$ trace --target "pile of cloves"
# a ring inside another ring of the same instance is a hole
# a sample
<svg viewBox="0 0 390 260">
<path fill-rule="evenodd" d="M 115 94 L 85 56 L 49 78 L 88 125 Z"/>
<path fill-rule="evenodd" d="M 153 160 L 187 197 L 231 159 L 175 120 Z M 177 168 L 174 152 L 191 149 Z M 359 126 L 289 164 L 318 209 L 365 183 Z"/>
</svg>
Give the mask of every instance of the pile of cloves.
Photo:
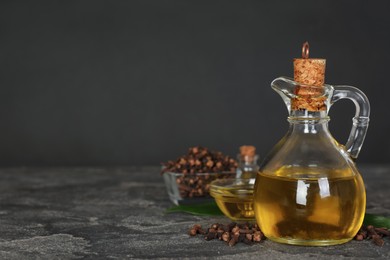
<svg viewBox="0 0 390 260">
<path fill-rule="evenodd" d="M 217 223 L 213 224 L 205 230 L 199 224 L 195 224 L 189 231 L 189 236 L 195 236 L 198 234 L 203 235 L 205 240 L 210 241 L 208 240 L 218 239 L 227 243 L 227 245 L 232 246 L 236 245 L 237 243 L 242 242 L 249 245 L 254 243 L 263 241 L 265 238 L 264 234 L 261 231 L 257 224 L 252 224 L 248 223 L 242 224 L 238 224 L 233 222 L 226 225 L 221 224 Z"/>
<path fill-rule="evenodd" d="M 230 157 L 219 152 L 212 151 L 204 147 L 198 146 L 189 148 L 188 154 L 182 156 L 178 158 L 174 161 L 169 161 L 162 164 L 164 167 L 161 173 L 168 172 L 181 173 L 185 174 L 206 173 L 231 172 L 235 172 L 237 167 L 237 161 Z"/>
<path fill-rule="evenodd" d="M 370 240 L 370 238 L 373 242 L 373 243 L 379 246 L 383 246 L 384 242 L 383 237 L 390 237 L 390 233 L 389 229 L 383 227 L 379 228 L 377 228 L 371 225 L 367 225 L 369 226 L 362 226 L 358 233 L 356 235 L 354 239 L 358 241 L 362 241 L 365 239 Z"/>
<path fill-rule="evenodd" d="M 188 154 L 182 156 L 173 161 L 169 161 L 163 164 L 162 174 L 170 172 L 175 173 L 181 173 L 183 174 L 176 177 L 176 182 L 178 186 L 181 198 L 186 198 L 209 196 L 210 182 L 218 178 L 223 178 L 232 177 L 232 175 L 226 174 L 218 174 L 229 172 L 227 173 L 235 174 L 237 163 L 234 159 L 219 152 L 210 151 L 208 148 L 198 146 L 189 148 Z"/>
<path fill-rule="evenodd" d="M 230 246 L 233 246 L 240 242 L 250 245 L 256 242 L 260 242 L 266 239 L 265 235 L 261 231 L 257 224 L 246 223 L 244 224 L 238 224 L 234 222 L 225 225 L 217 223 L 211 225 L 210 228 L 203 229 L 201 225 L 196 224 L 191 227 L 188 232 L 190 236 L 203 235 L 205 240 L 208 241 L 215 239 L 218 239 L 225 242 Z M 384 242 L 383 237 L 390 237 L 390 230 L 384 227 L 378 228 L 371 225 L 365 226 L 363 225 L 359 231 L 354 238 L 355 240 L 359 241 L 368 240 L 372 240 L 375 245 L 379 246 L 383 246 Z"/>
</svg>

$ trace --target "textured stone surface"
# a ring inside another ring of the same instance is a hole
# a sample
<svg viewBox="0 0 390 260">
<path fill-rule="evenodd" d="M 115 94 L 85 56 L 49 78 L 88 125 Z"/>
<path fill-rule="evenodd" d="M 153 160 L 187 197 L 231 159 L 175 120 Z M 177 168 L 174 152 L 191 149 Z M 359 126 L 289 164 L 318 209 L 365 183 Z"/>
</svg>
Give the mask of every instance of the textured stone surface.
<svg viewBox="0 0 390 260">
<path fill-rule="evenodd" d="M 214 257 L 218 259 L 300 259 L 304 258 L 327 259 L 367 259 L 374 258 L 390 259 L 390 240 L 386 238 L 384 247 L 377 247 L 369 241 L 359 242 L 353 241 L 343 245 L 327 247 L 304 247 L 283 245 L 268 241 L 250 246 L 243 244 L 239 244 L 232 248 L 219 241 L 204 241 L 201 237 L 191 238 L 186 233 L 189 227 L 196 222 L 207 225 L 217 222 L 230 222 L 225 217 L 214 218 L 194 216 L 181 213 L 165 214 L 165 210 L 172 205 L 168 198 L 158 167 L 141 167 L 143 168 L 69 169 L 58 168 L 30 169 L 0 169 L 0 259 L 28 259 L 35 258 L 55 259 L 84 258 L 89 259 L 142 258 L 203 258 Z M 366 183 L 368 199 L 367 212 L 390 216 L 390 166 L 367 166 L 360 168 Z"/>
</svg>

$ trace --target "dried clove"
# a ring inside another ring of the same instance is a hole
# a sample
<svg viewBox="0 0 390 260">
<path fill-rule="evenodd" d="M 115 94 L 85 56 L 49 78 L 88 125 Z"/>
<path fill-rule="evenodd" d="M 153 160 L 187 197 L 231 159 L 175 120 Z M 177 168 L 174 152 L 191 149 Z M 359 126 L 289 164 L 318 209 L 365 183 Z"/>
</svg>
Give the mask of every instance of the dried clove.
<svg viewBox="0 0 390 260">
<path fill-rule="evenodd" d="M 255 231 L 253 235 L 253 241 L 256 242 L 260 242 L 262 239 L 262 232 L 258 231 Z"/>
<path fill-rule="evenodd" d="M 377 228 L 371 225 L 367 226 L 362 226 L 358 233 L 356 235 L 354 239 L 358 241 L 361 241 L 365 239 L 372 240 L 373 243 L 378 246 L 382 246 L 384 245 L 384 241 L 383 237 L 390 236 L 390 232 L 387 228 L 381 227 L 383 228 Z"/>
<path fill-rule="evenodd" d="M 222 235 L 222 240 L 226 242 L 228 242 L 229 241 L 231 237 L 229 232 L 224 232 Z"/>
<path fill-rule="evenodd" d="M 220 224 L 216 223 L 212 225 L 211 228 L 212 228 L 216 230 L 218 229 L 219 225 Z"/>
<path fill-rule="evenodd" d="M 364 238 L 362 234 L 357 234 L 355 238 L 357 241 L 362 241 Z"/>
<path fill-rule="evenodd" d="M 231 230 L 232 234 L 233 233 L 239 232 L 240 228 L 236 225 L 237 226 L 234 226 Z"/>
<path fill-rule="evenodd" d="M 217 232 L 217 238 L 220 240 L 222 240 L 222 235 L 225 231 L 221 229 L 218 229 Z"/>
<path fill-rule="evenodd" d="M 383 246 L 384 245 L 384 241 L 380 235 L 373 235 L 372 238 L 373 242 L 377 245 L 379 246 Z"/>
<path fill-rule="evenodd" d="M 228 244 L 230 247 L 234 246 L 238 241 L 239 235 L 233 235 L 233 236 L 230 240 Z"/>
<path fill-rule="evenodd" d="M 252 233 L 248 233 L 247 235 L 246 233 L 246 239 L 250 241 L 254 240 L 253 239 L 253 234 Z"/>
<path fill-rule="evenodd" d="M 197 224 L 195 224 L 189 231 L 189 235 L 192 236 L 194 236 L 198 234 L 203 234 L 205 233 L 202 229 L 201 225 Z"/>
<path fill-rule="evenodd" d="M 197 231 L 193 228 L 192 227 L 189 231 L 189 235 L 192 236 L 196 236 L 197 235 Z"/>
<path fill-rule="evenodd" d="M 375 231 L 380 234 L 384 236 L 390 236 L 390 231 L 386 228 L 375 228 Z"/>
</svg>

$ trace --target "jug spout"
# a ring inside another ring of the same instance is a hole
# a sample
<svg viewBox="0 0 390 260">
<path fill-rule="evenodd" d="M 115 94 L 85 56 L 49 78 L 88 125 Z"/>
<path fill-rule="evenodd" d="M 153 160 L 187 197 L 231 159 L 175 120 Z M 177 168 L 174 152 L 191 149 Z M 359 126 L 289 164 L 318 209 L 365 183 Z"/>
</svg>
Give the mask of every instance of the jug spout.
<svg viewBox="0 0 390 260">
<path fill-rule="evenodd" d="M 290 114 L 291 110 L 291 101 L 292 99 L 297 97 L 295 93 L 295 90 L 297 86 L 297 83 L 292 80 L 291 78 L 285 77 L 278 77 L 272 81 L 271 86 L 276 92 L 280 95 L 288 109 L 288 113 Z"/>
<path fill-rule="evenodd" d="M 287 77 L 281 77 L 274 79 L 271 84 L 272 89 L 276 91 L 280 96 L 283 100 L 286 105 L 288 112 L 289 116 L 291 113 L 291 103 L 293 99 L 298 97 L 299 96 L 295 93 L 297 92 L 296 90 L 299 85 L 299 84 L 292 79 Z"/>
<path fill-rule="evenodd" d="M 324 112 L 321 114 L 327 114 L 331 105 L 331 98 L 333 94 L 334 89 L 332 86 L 325 84 L 322 86 L 310 86 L 299 83 L 290 78 L 286 77 L 279 77 L 272 81 L 271 86 L 282 98 L 287 107 L 290 117 L 294 111 L 305 111 L 309 113 L 318 112 Z"/>
</svg>

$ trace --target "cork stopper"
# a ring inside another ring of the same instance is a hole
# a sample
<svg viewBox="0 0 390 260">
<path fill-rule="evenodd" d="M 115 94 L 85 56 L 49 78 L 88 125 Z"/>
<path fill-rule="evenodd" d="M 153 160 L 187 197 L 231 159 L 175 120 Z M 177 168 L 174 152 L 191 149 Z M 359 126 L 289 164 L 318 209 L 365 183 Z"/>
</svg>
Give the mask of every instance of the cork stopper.
<svg viewBox="0 0 390 260">
<path fill-rule="evenodd" d="M 243 156 L 251 156 L 251 157 L 255 156 L 256 150 L 257 149 L 253 146 L 245 145 L 240 147 L 240 155 Z"/>
<path fill-rule="evenodd" d="M 317 58 L 313 59 L 309 59 L 309 46 L 308 42 L 304 42 L 302 49 L 302 58 L 298 58 L 294 59 L 294 81 L 298 83 L 303 84 L 296 87 L 295 93 L 298 97 L 293 99 L 291 105 L 291 110 L 298 110 L 317 111 L 326 110 L 326 97 L 323 96 L 324 91 L 323 87 L 325 80 L 325 74 L 326 60 Z"/>
<path fill-rule="evenodd" d="M 245 145 L 240 147 L 240 154 L 238 155 L 238 159 L 245 162 L 246 163 L 253 163 L 254 160 L 257 160 L 256 155 L 256 149 L 254 146 L 246 145 Z"/>
</svg>

